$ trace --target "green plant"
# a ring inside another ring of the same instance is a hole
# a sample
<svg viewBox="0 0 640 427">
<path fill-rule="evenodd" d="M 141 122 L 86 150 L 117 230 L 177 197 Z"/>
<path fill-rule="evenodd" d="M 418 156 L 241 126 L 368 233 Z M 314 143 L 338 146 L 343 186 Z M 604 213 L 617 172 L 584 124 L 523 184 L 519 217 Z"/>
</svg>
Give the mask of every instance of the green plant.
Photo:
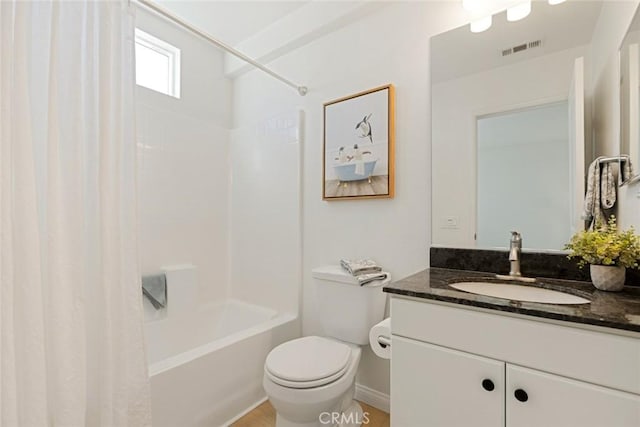
<svg viewBox="0 0 640 427">
<path fill-rule="evenodd" d="M 616 219 L 613 215 L 608 222 L 608 226 L 604 226 L 599 223 L 593 230 L 581 231 L 575 234 L 567 245 L 565 245 L 565 249 L 570 250 L 569 258 L 579 257 L 578 266 L 581 268 L 588 263 L 590 264 L 610 266 L 620 266 L 628 268 L 639 268 L 640 252 L 640 237 L 635 235 L 633 227 L 626 231 L 620 232 L 617 227 Z"/>
</svg>

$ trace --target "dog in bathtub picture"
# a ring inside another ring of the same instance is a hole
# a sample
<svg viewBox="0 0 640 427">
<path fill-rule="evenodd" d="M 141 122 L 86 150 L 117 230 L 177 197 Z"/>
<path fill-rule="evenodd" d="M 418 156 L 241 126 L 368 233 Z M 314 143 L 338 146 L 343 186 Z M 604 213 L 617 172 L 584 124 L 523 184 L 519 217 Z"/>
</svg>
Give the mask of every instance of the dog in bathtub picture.
<svg viewBox="0 0 640 427">
<path fill-rule="evenodd" d="M 393 86 L 389 85 L 324 104 L 324 129 L 323 200 L 351 198 L 393 197 Z"/>
</svg>

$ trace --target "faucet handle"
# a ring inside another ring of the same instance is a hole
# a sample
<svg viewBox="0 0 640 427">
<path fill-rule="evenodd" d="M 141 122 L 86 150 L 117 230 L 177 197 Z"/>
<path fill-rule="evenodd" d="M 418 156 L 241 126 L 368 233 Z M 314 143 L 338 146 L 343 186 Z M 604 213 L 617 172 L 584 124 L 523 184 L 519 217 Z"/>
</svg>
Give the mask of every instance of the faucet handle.
<svg viewBox="0 0 640 427">
<path fill-rule="evenodd" d="M 521 276 L 520 269 L 520 253 L 522 246 L 522 238 L 520 233 L 516 231 L 511 231 L 512 235 L 510 241 L 509 259 L 511 266 L 509 276 Z"/>
<path fill-rule="evenodd" d="M 519 249 L 522 247 L 522 237 L 520 233 L 516 231 L 511 231 L 512 235 L 510 241 L 510 245 L 512 250 L 516 248 Z"/>
</svg>

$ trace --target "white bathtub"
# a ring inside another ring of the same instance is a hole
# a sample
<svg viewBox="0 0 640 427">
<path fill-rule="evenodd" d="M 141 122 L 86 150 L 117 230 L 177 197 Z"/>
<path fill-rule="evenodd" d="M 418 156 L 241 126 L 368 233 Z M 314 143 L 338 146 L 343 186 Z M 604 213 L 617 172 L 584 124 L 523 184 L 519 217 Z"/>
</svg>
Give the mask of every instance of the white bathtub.
<svg viewBox="0 0 640 427">
<path fill-rule="evenodd" d="M 268 352 L 275 346 L 300 334 L 295 314 L 279 313 L 273 310 L 235 300 L 230 300 L 220 304 L 204 306 L 178 319 L 169 316 L 165 319 L 146 322 L 146 328 L 152 403 L 153 427 L 208 427 L 225 425 L 247 409 L 264 399 L 265 395 L 262 387 L 263 365 Z"/>
</svg>

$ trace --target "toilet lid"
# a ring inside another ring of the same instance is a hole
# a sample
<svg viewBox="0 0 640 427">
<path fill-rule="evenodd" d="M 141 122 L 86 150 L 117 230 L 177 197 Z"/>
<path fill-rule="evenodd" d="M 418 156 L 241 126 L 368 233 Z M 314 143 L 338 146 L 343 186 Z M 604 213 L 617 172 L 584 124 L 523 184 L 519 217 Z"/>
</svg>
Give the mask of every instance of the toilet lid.
<svg viewBox="0 0 640 427">
<path fill-rule="evenodd" d="M 309 336 L 290 341 L 280 345 L 270 352 L 265 363 L 266 373 L 276 383 L 290 387 L 301 388 L 316 387 L 334 381 L 342 376 L 347 369 L 351 356 L 351 348 L 345 344 L 325 338 L 314 336 Z"/>
</svg>

